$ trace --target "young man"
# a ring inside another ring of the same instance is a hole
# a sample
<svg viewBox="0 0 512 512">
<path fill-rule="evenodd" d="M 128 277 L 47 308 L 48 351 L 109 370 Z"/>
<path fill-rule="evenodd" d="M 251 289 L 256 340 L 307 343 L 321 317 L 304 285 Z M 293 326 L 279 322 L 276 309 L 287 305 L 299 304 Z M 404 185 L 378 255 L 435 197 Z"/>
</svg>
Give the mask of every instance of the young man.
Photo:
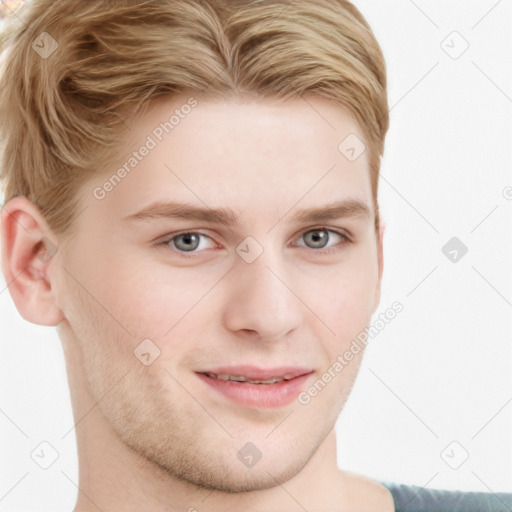
<svg viewBox="0 0 512 512">
<path fill-rule="evenodd" d="M 25 12 L 24 25 L 11 35 L 1 82 L 0 121 L 5 145 L 2 166 L 6 203 L 2 212 L 2 268 L 11 295 L 22 317 L 35 324 L 57 326 L 65 353 L 74 414 L 79 462 L 79 491 L 75 512 L 110 511 L 392 511 L 410 488 L 398 489 L 337 468 L 335 423 L 355 381 L 364 348 L 339 361 L 368 324 L 379 303 L 383 263 L 383 226 L 379 220 L 377 197 L 378 173 L 388 122 L 385 63 L 370 28 L 354 6 L 343 0 L 250 1 L 41 1 Z"/>
</svg>

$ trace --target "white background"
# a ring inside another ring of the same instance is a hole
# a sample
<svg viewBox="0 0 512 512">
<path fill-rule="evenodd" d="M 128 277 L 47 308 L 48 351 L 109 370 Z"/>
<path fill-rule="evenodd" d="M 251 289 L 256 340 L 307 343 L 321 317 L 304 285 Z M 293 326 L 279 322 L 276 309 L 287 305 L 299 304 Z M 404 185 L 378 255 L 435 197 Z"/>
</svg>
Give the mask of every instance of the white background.
<svg viewBox="0 0 512 512">
<path fill-rule="evenodd" d="M 387 63 L 391 122 L 382 168 L 379 193 L 382 215 L 386 223 L 383 288 L 380 311 L 388 309 L 394 301 L 400 301 L 405 309 L 370 342 L 355 388 L 337 424 L 339 466 L 377 479 L 445 489 L 512 492 L 512 203 L 503 191 L 512 186 L 512 81 L 511 70 L 512 42 L 512 4 L 508 1 L 359 0 L 354 2 L 369 22 L 384 51 Z M 72 510 L 77 494 L 78 472 L 73 423 L 62 350 L 54 328 L 36 326 L 21 319 L 0 276 L 0 511 Z M 47 471 L 38 467 L 29 455 L 42 440 L 50 443 L 59 451 L 59 458 Z M 455 264 L 440 250 L 454 236 L 466 245 L 469 251 Z M 464 39 L 470 47 L 457 58 L 453 58 L 464 48 Z"/>
</svg>

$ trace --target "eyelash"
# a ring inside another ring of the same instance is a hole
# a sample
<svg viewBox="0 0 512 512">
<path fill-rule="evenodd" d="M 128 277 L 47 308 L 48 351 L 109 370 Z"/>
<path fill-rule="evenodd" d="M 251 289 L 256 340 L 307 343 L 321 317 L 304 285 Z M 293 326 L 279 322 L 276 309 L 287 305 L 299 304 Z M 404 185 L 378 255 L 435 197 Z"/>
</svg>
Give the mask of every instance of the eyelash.
<svg viewBox="0 0 512 512">
<path fill-rule="evenodd" d="M 209 239 L 212 240 L 209 236 L 201 232 L 195 231 L 181 231 L 165 238 L 162 242 L 157 242 L 157 245 L 162 246 L 166 246 L 174 252 L 178 253 L 182 256 L 188 258 L 193 257 L 197 257 L 197 255 L 205 251 L 190 251 L 188 252 L 169 247 L 169 242 L 180 236 L 187 234 L 191 234 L 200 235 Z M 332 229 L 322 226 L 302 232 L 301 236 L 305 235 L 305 234 L 317 231 L 325 231 L 337 234 L 342 237 L 343 241 L 337 244 L 335 247 L 341 246 L 352 242 L 351 238 L 346 234 L 344 232 Z M 341 249 L 332 248 L 327 250 L 323 249 L 316 249 L 299 246 L 302 248 L 308 249 L 320 255 L 329 255 Z"/>
</svg>

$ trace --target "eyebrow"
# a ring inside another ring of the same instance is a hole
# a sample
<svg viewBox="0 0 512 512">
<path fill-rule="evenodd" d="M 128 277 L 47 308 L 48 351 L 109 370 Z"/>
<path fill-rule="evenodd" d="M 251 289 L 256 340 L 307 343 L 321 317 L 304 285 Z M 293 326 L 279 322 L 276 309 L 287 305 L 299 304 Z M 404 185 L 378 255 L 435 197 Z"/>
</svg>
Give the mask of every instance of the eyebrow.
<svg viewBox="0 0 512 512">
<path fill-rule="evenodd" d="M 178 202 L 156 202 L 138 212 L 125 217 L 124 221 L 140 221 L 167 218 L 199 221 L 225 225 L 231 227 L 239 227 L 240 223 L 239 215 L 233 210 L 229 208 L 206 208 Z M 356 218 L 369 219 L 371 215 L 369 207 L 362 201 L 355 199 L 347 199 L 326 204 L 320 207 L 308 208 L 295 212 L 287 221 L 292 222 L 323 222 L 343 218 Z"/>
</svg>

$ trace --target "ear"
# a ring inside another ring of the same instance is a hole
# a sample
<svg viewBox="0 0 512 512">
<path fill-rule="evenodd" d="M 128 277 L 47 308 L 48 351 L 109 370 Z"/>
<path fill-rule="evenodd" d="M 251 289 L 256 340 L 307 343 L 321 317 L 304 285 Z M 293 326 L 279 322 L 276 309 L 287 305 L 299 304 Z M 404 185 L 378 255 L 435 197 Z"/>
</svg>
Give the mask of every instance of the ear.
<svg viewBox="0 0 512 512">
<path fill-rule="evenodd" d="M 51 268 L 57 265 L 56 257 L 57 250 L 56 239 L 36 206 L 24 196 L 18 196 L 8 201 L 2 208 L 1 219 L 2 271 L 11 296 L 16 307 L 22 317 L 32 323 L 47 326 L 56 326 L 65 318 L 60 309 L 56 307 L 54 294 L 49 277 Z"/>
<path fill-rule="evenodd" d="M 383 272 L 383 267 L 384 263 L 383 258 L 383 240 L 386 227 L 385 221 L 381 219 L 378 240 L 377 239 L 378 257 L 378 281 L 375 293 L 375 299 L 374 308 L 373 312 L 375 312 L 380 302 L 381 294 L 381 288 Z"/>
</svg>

